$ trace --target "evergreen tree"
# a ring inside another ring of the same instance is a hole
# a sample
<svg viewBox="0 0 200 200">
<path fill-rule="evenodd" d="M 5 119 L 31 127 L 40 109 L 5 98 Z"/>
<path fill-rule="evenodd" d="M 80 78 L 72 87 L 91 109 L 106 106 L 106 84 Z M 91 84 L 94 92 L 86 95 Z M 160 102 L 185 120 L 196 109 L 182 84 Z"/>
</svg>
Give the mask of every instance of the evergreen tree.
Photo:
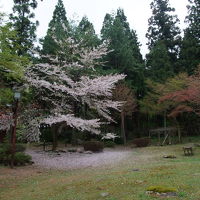
<svg viewBox="0 0 200 200">
<path fill-rule="evenodd" d="M 158 41 L 162 40 L 167 48 L 167 50 L 170 56 L 172 62 L 175 62 L 178 54 L 178 46 L 180 42 L 180 30 L 177 24 L 179 21 L 176 15 L 172 15 L 172 14 L 175 10 L 174 8 L 170 7 L 169 2 L 169 0 L 153 0 L 150 6 L 152 10 L 152 15 L 148 21 L 149 23 L 149 27 L 146 36 L 148 39 L 148 46 L 150 50 L 155 46 Z"/>
<path fill-rule="evenodd" d="M 15 40 L 15 45 L 16 45 L 18 49 L 17 50 L 18 55 L 29 55 L 31 54 L 30 50 L 34 47 L 33 43 L 36 39 L 36 35 L 35 33 L 37 25 L 39 24 L 38 21 L 33 22 L 32 20 L 35 16 L 32 9 L 36 9 L 37 5 L 37 1 L 35 0 L 12 0 L 14 1 L 13 14 L 10 14 L 10 19 L 12 22 L 13 26 L 16 31 L 18 36 Z"/>
<path fill-rule="evenodd" d="M 111 28 L 113 24 L 114 18 L 112 15 L 107 13 L 104 18 L 103 25 L 101 31 L 101 36 L 102 40 L 110 39 L 111 33 Z"/>
<path fill-rule="evenodd" d="M 116 70 L 121 73 L 127 74 L 127 79 L 126 79 L 135 90 L 137 95 L 142 94 L 143 86 L 143 79 L 144 63 L 140 52 L 138 39 L 135 31 L 131 30 L 128 22 L 123 10 L 122 9 L 118 9 L 115 17 L 109 14 L 106 14 L 101 32 L 103 41 L 106 39 L 110 41 L 109 49 L 112 50 L 105 59 L 107 61 L 106 66 L 110 69 Z"/>
<path fill-rule="evenodd" d="M 80 40 L 82 40 L 82 42 L 85 46 L 89 46 L 92 47 L 98 45 L 100 42 L 97 35 L 96 35 L 93 24 L 90 22 L 89 21 L 87 17 L 85 15 L 80 22 L 77 28 L 76 33 L 76 37 Z"/>
<path fill-rule="evenodd" d="M 189 0 L 189 5 L 187 6 L 189 15 L 186 18 L 186 22 L 188 23 L 188 27 L 186 28 L 184 32 L 184 36 L 181 47 L 179 65 L 182 71 L 185 71 L 190 74 L 193 74 L 195 70 L 200 62 L 200 1 L 198 0 Z"/>
<path fill-rule="evenodd" d="M 188 0 L 190 4 L 190 5 L 187 6 L 189 15 L 186 18 L 186 22 L 189 23 L 189 27 L 185 30 L 185 33 L 192 36 L 193 37 L 197 40 L 199 41 L 200 39 L 200 1 L 198 0 Z"/>
<path fill-rule="evenodd" d="M 59 49 L 59 47 L 57 43 L 55 43 L 55 40 L 60 40 L 58 41 L 65 40 L 70 34 L 70 28 L 69 23 L 66 16 L 66 11 L 62 0 L 58 0 L 58 2 L 53 13 L 53 17 L 49 24 L 48 31 L 47 29 L 47 34 L 44 39 L 45 40 L 41 40 L 42 42 L 42 54 L 46 54 L 55 55 L 56 53 Z"/>
<path fill-rule="evenodd" d="M 160 41 L 158 41 L 155 45 L 150 51 L 150 52 L 147 56 L 147 65 L 148 67 L 146 71 L 148 77 L 149 77 L 154 81 L 160 82 L 164 82 L 167 78 L 173 76 L 174 73 L 173 70 L 170 60 L 170 58 L 168 54 L 167 47 L 166 47 L 164 42 Z"/>
<path fill-rule="evenodd" d="M 0 13 L 0 78 L 0 108 L 13 101 L 13 94 L 12 87 L 17 85 L 18 83 L 22 83 L 22 82 L 24 75 L 24 65 L 28 65 L 28 61 L 25 57 L 16 55 L 17 49 L 16 49 L 14 44 L 13 43 L 17 37 L 16 31 L 12 30 L 12 27 L 10 23 L 5 23 L 4 19 L 4 15 Z"/>
</svg>

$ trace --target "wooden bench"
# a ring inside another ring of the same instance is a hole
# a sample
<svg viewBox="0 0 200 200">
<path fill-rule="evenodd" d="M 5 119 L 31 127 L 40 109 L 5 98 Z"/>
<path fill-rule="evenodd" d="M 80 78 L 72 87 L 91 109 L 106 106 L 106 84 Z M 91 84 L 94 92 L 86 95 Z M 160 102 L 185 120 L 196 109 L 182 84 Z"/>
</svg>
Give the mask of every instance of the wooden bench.
<svg viewBox="0 0 200 200">
<path fill-rule="evenodd" d="M 183 147 L 184 155 L 187 156 L 192 156 L 193 154 L 193 148 L 191 147 Z"/>
</svg>

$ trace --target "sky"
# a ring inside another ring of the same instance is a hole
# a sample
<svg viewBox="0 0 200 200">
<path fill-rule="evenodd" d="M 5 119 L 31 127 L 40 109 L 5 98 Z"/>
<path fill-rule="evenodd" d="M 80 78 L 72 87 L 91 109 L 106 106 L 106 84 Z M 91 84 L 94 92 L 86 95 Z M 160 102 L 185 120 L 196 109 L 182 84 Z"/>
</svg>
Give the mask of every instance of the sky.
<svg viewBox="0 0 200 200">
<path fill-rule="evenodd" d="M 88 18 L 93 24 L 97 34 L 99 34 L 101 29 L 104 18 L 106 13 L 110 13 L 117 10 L 119 7 L 123 9 L 131 28 L 136 30 L 141 47 L 141 52 L 143 56 L 148 52 L 146 44 L 147 40 L 145 36 L 148 28 L 148 20 L 151 16 L 150 4 L 152 0 L 63 0 L 66 10 L 68 19 L 72 19 L 76 21 L 81 19 L 85 14 Z M 35 17 L 39 22 L 40 24 L 37 30 L 37 34 L 38 38 L 45 37 L 48 26 L 49 21 L 51 20 L 52 16 L 57 0 L 43 0 L 42 2 L 38 0 L 39 3 L 37 8 L 35 11 Z M 177 14 L 180 21 L 180 28 L 182 29 L 185 27 L 184 20 L 187 14 L 187 10 L 186 6 L 189 0 L 169 0 L 171 7 L 174 7 L 176 10 L 175 14 Z M 8 14 L 12 12 L 13 0 L 0 0 L 0 11 Z"/>
</svg>

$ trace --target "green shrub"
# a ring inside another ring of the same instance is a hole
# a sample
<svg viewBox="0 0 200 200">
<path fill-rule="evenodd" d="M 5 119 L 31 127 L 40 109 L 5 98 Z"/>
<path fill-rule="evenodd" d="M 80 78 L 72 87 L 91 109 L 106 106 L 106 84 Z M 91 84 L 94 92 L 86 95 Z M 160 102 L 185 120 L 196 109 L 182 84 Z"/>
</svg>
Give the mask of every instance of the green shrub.
<svg viewBox="0 0 200 200">
<path fill-rule="evenodd" d="M 14 165 L 21 165 L 30 164 L 32 159 L 32 157 L 31 156 L 26 154 L 22 152 L 17 152 L 16 154 L 15 152 L 14 161 Z"/>
<path fill-rule="evenodd" d="M 111 148 L 115 147 L 115 143 L 114 142 L 110 140 L 106 140 L 105 142 L 104 140 L 104 147 L 110 147 Z"/>
<path fill-rule="evenodd" d="M 15 152 L 14 159 L 14 164 L 15 166 L 20 165 L 30 164 L 32 163 L 31 159 L 32 160 L 31 156 L 26 154 L 22 152 L 17 152 L 16 154 Z M 1 153 L 0 156 L 0 164 L 9 165 L 11 162 L 11 154 Z"/>
<path fill-rule="evenodd" d="M 151 138 L 137 138 L 133 140 L 133 144 L 134 144 L 138 147 L 145 147 L 149 145 L 151 140 L 149 139 Z"/>
<path fill-rule="evenodd" d="M 25 149 L 25 146 L 20 144 L 16 144 L 16 152 L 14 156 L 14 165 L 21 165 L 30 164 L 31 162 L 31 156 L 28 155 L 24 153 Z M 11 161 L 11 144 L 1 144 L 0 147 L 0 164 L 9 165 Z"/>
<path fill-rule="evenodd" d="M 102 142 L 98 141 L 87 141 L 85 142 L 84 142 L 83 146 L 85 151 L 99 152 L 103 150 L 104 146 Z"/>
</svg>

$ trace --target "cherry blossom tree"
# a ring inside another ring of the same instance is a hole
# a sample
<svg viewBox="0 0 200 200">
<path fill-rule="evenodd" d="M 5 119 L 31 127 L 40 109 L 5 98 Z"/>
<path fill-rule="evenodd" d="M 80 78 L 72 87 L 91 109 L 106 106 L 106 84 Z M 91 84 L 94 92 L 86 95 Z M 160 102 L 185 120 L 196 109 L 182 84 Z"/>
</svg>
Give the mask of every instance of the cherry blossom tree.
<svg viewBox="0 0 200 200">
<path fill-rule="evenodd" d="M 73 128 L 75 128 L 80 131 L 87 131 L 95 134 L 99 134 L 101 133 L 99 129 L 102 123 L 114 121 L 111 116 L 111 109 L 119 110 L 123 103 L 112 100 L 112 92 L 117 82 L 124 79 L 126 75 L 119 74 L 115 74 L 103 76 L 99 76 L 94 67 L 104 64 L 101 61 L 102 56 L 107 55 L 107 43 L 104 43 L 99 46 L 91 48 L 82 47 L 81 42 L 76 42 L 73 38 L 69 38 L 65 41 L 54 41 L 59 44 L 60 48 L 56 56 L 47 55 L 46 57 L 48 61 L 47 63 L 41 63 L 28 67 L 26 74 L 26 79 L 29 85 L 29 87 L 34 88 L 35 99 L 37 99 L 37 103 L 41 106 L 39 117 L 35 118 L 29 123 L 33 123 L 35 127 L 32 132 L 27 135 L 29 140 L 39 140 L 40 132 L 38 127 L 42 124 L 46 124 L 52 126 L 56 126 L 64 123 Z M 85 105 L 91 110 L 96 113 L 97 118 L 86 118 L 79 113 L 78 110 Z"/>
</svg>

